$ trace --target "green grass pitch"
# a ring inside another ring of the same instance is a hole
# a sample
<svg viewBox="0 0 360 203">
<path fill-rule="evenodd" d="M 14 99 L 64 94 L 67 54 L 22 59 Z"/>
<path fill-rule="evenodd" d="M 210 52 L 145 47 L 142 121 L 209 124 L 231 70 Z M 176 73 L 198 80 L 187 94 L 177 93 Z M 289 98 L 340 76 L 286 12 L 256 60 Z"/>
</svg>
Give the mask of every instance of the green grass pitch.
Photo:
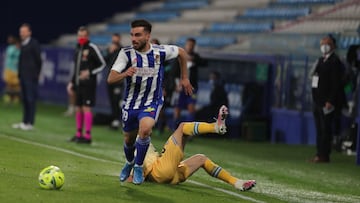
<svg viewBox="0 0 360 203">
<path fill-rule="evenodd" d="M 122 135 L 120 131 L 110 131 L 106 126 L 95 126 L 93 130 L 93 143 L 89 146 L 66 142 L 75 133 L 75 119 L 62 117 L 63 107 L 46 104 L 39 104 L 34 131 L 28 132 L 12 129 L 10 124 L 21 121 L 21 105 L 8 106 L 0 102 L 0 202 L 7 202 L 87 202 L 149 202 L 192 202 L 196 203 L 207 202 L 302 202 L 360 202 L 360 166 L 355 165 L 355 158 L 334 152 L 330 164 L 312 164 L 305 161 L 313 155 L 315 150 L 314 146 L 308 146 L 245 142 L 240 140 L 195 138 L 186 147 L 185 157 L 198 153 L 204 154 L 237 177 L 247 179 L 257 179 L 257 185 L 253 190 L 246 192 L 237 191 L 229 185 L 209 176 L 201 169 L 186 182 L 178 185 L 166 185 L 151 183 L 145 183 L 138 186 L 131 183 L 120 183 L 117 178 L 124 161 L 124 156 L 122 150 Z M 65 183 L 61 190 L 57 191 L 44 190 L 39 187 L 37 179 L 40 170 L 49 165 L 58 165 L 65 174 Z M 169 131 L 162 135 L 155 131 L 152 140 L 155 146 L 160 150 L 169 135 Z"/>
</svg>

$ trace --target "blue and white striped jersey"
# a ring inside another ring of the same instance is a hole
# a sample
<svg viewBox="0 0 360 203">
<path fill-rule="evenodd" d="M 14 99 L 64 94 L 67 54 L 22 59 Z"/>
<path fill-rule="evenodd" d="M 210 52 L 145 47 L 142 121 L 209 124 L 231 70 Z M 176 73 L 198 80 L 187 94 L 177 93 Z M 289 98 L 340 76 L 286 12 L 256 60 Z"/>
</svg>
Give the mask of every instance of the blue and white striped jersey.
<svg viewBox="0 0 360 203">
<path fill-rule="evenodd" d="M 149 50 L 143 53 L 139 52 L 132 48 L 132 46 L 124 47 L 120 52 L 112 68 L 111 69 L 120 73 L 126 71 L 127 68 L 132 67 L 136 67 L 137 69 L 136 73 L 131 77 L 126 77 L 126 85 L 124 103 L 123 109 L 137 109 L 154 104 L 163 104 L 162 87 L 162 83 L 164 75 L 164 62 L 177 57 L 179 52 L 178 47 L 174 45 L 157 45 L 151 44 Z"/>
</svg>

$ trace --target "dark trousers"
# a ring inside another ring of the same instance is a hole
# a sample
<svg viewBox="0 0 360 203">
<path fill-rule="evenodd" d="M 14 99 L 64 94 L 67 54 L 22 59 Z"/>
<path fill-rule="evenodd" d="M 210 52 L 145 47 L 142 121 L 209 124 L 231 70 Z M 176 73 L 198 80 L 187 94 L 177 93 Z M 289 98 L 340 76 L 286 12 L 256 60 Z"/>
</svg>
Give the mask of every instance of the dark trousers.
<svg viewBox="0 0 360 203">
<path fill-rule="evenodd" d="M 330 113 L 329 113 L 325 115 L 323 111 L 323 107 L 321 107 L 315 106 L 313 110 L 314 117 L 317 136 L 316 139 L 316 143 L 317 153 L 316 155 L 324 159 L 329 159 L 330 154 L 331 152 L 332 142 L 332 138 L 336 113 L 336 109 Z"/>
<path fill-rule="evenodd" d="M 109 85 L 107 86 L 110 105 L 111 107 L 111 111 L 112 119 L 115 120 L 120 120 L 121 115 L 121 111 L 120 104 L 122 98 L 123 86 L 118 84 L 113 84 L 115 85 Z"/>
<path fill-rule="evenodd" d="M 22 78 L 20 84 L 21 82 L 21 91 L 23 110 L 23 123 L 28 124 L 34 125 L 35 119 L 36 107 L 36 103 L 38 92 L 38 81 L 35 79 L 29 79 L 25 78 L 25 79 Z"/>
</svg>

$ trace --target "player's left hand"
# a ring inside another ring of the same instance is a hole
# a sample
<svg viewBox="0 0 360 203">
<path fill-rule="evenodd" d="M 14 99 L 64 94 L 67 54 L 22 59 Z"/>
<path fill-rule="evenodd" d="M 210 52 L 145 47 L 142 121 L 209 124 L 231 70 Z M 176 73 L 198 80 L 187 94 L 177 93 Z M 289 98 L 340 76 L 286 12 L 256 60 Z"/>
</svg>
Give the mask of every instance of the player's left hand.
<svg viewBox="0 0 360 203">
<path fill-rule="evenodd" d="M 193 87 L 190 82 L 188 78 L 184 78 L 186 79 L 181 79 L 180 83 L 183 88 L 183 89 L 187 96 L 188 95 L 192 95 L 193 93 L 194 88 Z"/>
<path fill-rule="evenodd" d="M 82 80 L 89 79 L 90 73 L 90 71 L 88 70 L 83 70 L 79 72 L 81 73 L 80 74 L 79 79 Z"/>
</svg>

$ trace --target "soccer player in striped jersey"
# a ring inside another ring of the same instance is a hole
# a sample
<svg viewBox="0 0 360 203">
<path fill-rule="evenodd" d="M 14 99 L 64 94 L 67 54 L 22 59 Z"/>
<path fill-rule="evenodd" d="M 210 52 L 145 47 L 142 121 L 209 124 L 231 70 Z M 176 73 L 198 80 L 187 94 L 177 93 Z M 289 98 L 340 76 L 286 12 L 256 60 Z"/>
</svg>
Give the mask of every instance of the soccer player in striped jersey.
<svg viewBox="0 0 360 203">
<path fill-rule="evenodd" d="M 182 122 L 169 138 L 164 146 L 160 156 L 153 145 L 150 145 L 144 161 L 144 173 L 147 181 L 160 183 L 177 184 L 185 181 L 200 168 L 202 168 L 211 176 L 219 179 L 233 186 L 237 189 L 243 191 L 251 190 L 256 184 L 256 180 L 244 180 L 234 177 L 227 171 L 213 162 L 206 156 L 202 154 L 197 154 L 192 156 L 187 159 L 183 160 L 184 156 L 184 150 L 187 138 L 201 134 L 212 133 L 217 133 L 221 135 L 225 134 L 226 130 L 226 125 L 225 123 L 228 112 L 227 106 L 222 105 L 219 110 L 217 121 L 212 123 L 200 122 Z"/>
<path fill-rule="evenodd" d="M 188 78 L 186 63 L 186 53 L 181 47 L 170 45 L 156 45 L 150 43 L 152 25 L 146 20 L 141 19 L 135 20 L 131 23 L 131 36 L 132 46 L 124 47 L 120 52 L 116 60 L 108 77 L 108 83 L 112 84 L 120 82 L 125 79 L 126 83 L 124 102 L 122 109 L 122 117 L 124 137 L 124 153 L 126 158 L 126 162 L 120 174 L 120 181 L 125 181 L 129 176 L 132 169 L 134 168 L 134 173 L 133 184 L 140 184 L 144 181 L 143 172 L 143 162 L 151 140 L 150 136 L 163 102 L 162 85 L 164 70 L 164 62 L 177 57 L 181 66 L 181 83 L 186 93 L 191 96 L 193 89 Z M 135 157 L 135 148 L 137 152 Z"/>
</svg>

